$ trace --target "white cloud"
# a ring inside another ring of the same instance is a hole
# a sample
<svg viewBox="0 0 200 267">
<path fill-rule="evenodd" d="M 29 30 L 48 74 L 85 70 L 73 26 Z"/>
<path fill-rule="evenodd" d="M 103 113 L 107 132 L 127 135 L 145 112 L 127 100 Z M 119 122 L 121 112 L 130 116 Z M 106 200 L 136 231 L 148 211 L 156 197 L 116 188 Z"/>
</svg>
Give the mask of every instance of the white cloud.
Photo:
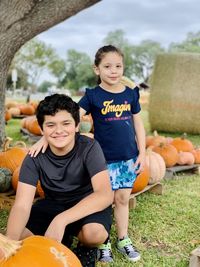
<svg viewBox="0 0 200 267">
<path fill-rule="evenodd" d="M 103 40 L 110 31 L 114 31 L 120 29 L 124 31 L 129 42 L 136 45 L 145 39 L 149 39 L 160 42 L 163 46 L 167 47 L 171 42 L 179 42 L 186 38 L 188 32 L 196 32 L 200 30 L 200 19 L 199 21 L 200 7 L 199 0 L 128 0 L 104 0 L 80 12 L 79 13 L 47 31 L 39 35 L 38 38 L 53 46 L 61 57 L 65 58 L 67 50 L 72 48 L 78 51 L 85 52 L 93 57 L 97 49 L 103 45 Z"/>
</svg>

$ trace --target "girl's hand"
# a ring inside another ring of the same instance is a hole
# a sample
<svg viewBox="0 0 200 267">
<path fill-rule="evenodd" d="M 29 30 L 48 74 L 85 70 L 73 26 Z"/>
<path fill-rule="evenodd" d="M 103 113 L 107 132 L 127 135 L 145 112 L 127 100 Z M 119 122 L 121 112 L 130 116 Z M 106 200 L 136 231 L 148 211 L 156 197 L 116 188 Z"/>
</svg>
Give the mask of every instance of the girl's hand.
<svg viewBox="0 0 200 267">
<path fill-rule="evenodd" d="M 45 152 L 47 147 L 48 147 L 48 144 L 44 136 L 32 146 L 29 149 L 29 150 L 28 154 L 32 157 L 36 157 L 41 150 L 43 154 Z"/>
<path fill-rule="evenodd" d="M 134 167 L 138 167 L 138 168 L 135 173 L 138 174 L 139 174 L 144 170 L 146 162 L 145 161 L 145 155 L 139 154 L 137 159 L 134 165 Z"/>
</svg>

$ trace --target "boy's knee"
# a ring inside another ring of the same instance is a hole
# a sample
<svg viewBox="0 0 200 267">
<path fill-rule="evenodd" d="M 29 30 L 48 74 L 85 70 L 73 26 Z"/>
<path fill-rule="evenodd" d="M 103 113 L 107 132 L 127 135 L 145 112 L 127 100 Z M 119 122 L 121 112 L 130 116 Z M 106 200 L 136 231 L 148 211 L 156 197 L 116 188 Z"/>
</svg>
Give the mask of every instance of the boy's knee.
<svg viewBox="0 0 200 267">
<path fill-rule="evenodd" d="M 98 245 L 104 243 L 108 236 L 108 234 L 103 225 L 95 223 L 91 223 L 91 224 L 84 225 L 84 227 L 82 229 L 82 236 L 84 243 L 87 243 L 93 245 Z"/>
</svg>

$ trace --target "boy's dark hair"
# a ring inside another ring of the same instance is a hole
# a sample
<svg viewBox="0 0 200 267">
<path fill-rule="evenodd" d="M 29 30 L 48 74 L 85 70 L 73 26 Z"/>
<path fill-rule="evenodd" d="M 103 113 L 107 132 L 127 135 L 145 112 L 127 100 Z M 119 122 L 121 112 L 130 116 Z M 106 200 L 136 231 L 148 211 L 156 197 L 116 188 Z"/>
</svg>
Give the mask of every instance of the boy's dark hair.
<svg viewBox="0 0 200 267">
<path fill-rule="evenodd" d="M 79 105 L 75 102 L 70 97 L 63 94 L 54 94 L 44 98 L 44 100 L 40 101 L 36 111 L 36 115 L 38 122 L 38 123 L 42 130 L 43 129 L 44 117 L 45 115 L 49 115 L 53 116 L 59 111 L 65 110 L 66 111 L 71 114 L 75 122 L 76 127 L 80 121 L 79 110 Z"/>
</svg>

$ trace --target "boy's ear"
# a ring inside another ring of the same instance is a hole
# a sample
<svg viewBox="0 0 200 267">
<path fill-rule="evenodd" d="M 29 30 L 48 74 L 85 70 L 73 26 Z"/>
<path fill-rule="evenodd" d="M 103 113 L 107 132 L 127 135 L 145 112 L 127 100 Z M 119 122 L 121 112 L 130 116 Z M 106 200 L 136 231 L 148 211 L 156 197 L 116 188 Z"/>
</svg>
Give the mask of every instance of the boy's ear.
<svg viewBox="0 0 200 267">
<path fill-rule="evenodd" d="M 76 126 L 75 131 L 75 132 L 79 132 L 80 128 L 80 121 L 79 124 Z"/>
</svg>

